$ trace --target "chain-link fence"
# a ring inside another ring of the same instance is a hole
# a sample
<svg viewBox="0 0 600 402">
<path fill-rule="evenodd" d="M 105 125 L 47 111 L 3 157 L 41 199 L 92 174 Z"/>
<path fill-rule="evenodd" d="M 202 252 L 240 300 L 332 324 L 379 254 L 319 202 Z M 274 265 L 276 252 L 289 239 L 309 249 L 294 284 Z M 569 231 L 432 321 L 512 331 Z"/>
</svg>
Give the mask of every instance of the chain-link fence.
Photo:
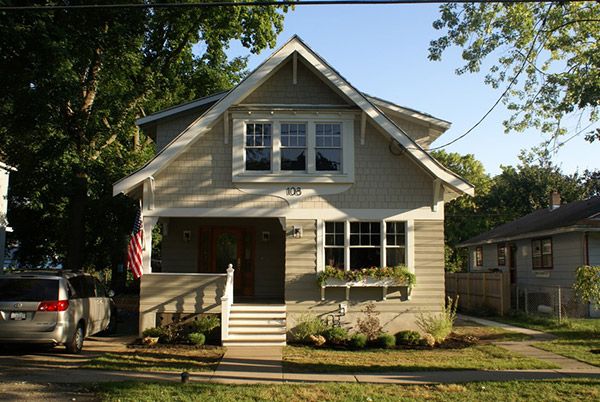
<svg viewBox="0 0 600 402">
<path fill-rule="evenodd" d="M 561 320 L 566 318 L 583 317 L 587 316 L 587 310 L 586 305 L 580 302 L 576 296 L 572 288 L 557 286 L 516 286 L 513 294 L 512 307 L 527 314 L 552 317 Z"/>
</svg>

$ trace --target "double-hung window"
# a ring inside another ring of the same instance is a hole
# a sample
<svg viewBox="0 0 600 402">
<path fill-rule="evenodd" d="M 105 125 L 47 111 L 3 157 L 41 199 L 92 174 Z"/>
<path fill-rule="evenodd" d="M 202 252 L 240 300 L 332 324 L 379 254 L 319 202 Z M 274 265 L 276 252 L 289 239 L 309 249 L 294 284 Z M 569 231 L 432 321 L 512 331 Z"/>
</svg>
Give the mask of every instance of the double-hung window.
<svg viewBox="0 0 600 402">
<path fill-rule="evenodd" d="M 506 264 L 506 243 L 502 243 L 497 245 L 497 260 L 498 266 L 505 266 Z"/>
<path fill-rule="evenodd" d="M 476 267 L 482 267 L 483 265 L 483 247 L 481 246 L 477 246 L 475 250 L 475 263 Z"/>
<path fill-rule="evenodd" d="M 342 127 L 340 123 L 316 123 L 316 151 L 316 171 L 341 171 L 342 165 Z"/>
<path fill-rule="evenodd" d="M 280 128 L 281 158 L 281 171 L 306 171 L 307 165 L 307 143 L 306 139 L 307 135 L 306 123 L 282 123 Z"/>
<path fill-rule="evenodd" d="M 532 265 L 533 269 L 552 269 L 553 267 L 552 242 L 551 238 L 540 239 L 532 240 Z"/>
<path fill-rule="evenodd" d="M 360 222 L 332 221 L 324 223 L 324 266 L 330 266 L 342 269 L 351 270 L 374 267 L 407 265 L 406 235 L 406 222 L 392 222 L 370 221 Z"/>
<path fill-rule="evenodd" d="M 246 126 L 245 149 L 245 167 L 247 171 L 271 171 L 271 162 L 272 132 L 272 125 L 269 123 L 247 123 Z"/>
</svg>

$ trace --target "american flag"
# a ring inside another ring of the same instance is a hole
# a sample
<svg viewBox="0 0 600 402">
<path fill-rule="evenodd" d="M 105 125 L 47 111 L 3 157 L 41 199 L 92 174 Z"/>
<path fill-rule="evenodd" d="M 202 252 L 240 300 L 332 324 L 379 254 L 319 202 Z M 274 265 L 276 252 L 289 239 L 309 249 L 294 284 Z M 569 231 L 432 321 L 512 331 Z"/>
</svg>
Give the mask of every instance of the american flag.
<svg viewBox="0 0 600 402">
<path fill-rule="evenodd" d="M 135 278 L 138 279 L 142 276 L 143 272 L 142 267 L 142 256 L 144 232 L 143 227 L 143 219 L 141 205 L 137 211 L 133 229 L 132 231 L 130 240 L 128 246 L 127 266 L 132 272 Z"/>
</svg>

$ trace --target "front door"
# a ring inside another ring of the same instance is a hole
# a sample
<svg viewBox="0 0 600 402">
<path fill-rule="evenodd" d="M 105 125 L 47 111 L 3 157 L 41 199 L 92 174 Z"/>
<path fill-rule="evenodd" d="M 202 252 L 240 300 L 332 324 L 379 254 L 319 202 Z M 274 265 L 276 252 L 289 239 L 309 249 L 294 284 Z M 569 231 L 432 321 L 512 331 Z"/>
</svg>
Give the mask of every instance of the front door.
<svg viewBox="0 0 600 402">
<path fill-rule="evenodd" d="M 251 233 L 247 230 L 241 228 L 229 227 L 218 227 L 213 229 L 212 234 L 212 257 L 213 272 L 225 272 L 229 264 L 232 264 L 234 269 L 234 296 L 241 296 L 246 297 L 253 296 L 254 292 L 254 272 L 253 239 Z"/>
</svg>

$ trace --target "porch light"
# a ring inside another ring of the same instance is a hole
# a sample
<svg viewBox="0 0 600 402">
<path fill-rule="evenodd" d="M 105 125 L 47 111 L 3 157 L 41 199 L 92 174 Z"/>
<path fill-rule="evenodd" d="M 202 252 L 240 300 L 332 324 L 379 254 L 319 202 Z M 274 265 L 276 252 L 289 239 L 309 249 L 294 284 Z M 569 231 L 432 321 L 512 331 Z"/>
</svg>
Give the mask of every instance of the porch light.
<svg viewBox="0 0 600 402">
<path fill-rule="evenodd" d="M 296 238 L 302 238 L 303 230 L 302 232 L 302 227 L 297 226 L 293 226 L 293 237 Z"/>
</svg>

